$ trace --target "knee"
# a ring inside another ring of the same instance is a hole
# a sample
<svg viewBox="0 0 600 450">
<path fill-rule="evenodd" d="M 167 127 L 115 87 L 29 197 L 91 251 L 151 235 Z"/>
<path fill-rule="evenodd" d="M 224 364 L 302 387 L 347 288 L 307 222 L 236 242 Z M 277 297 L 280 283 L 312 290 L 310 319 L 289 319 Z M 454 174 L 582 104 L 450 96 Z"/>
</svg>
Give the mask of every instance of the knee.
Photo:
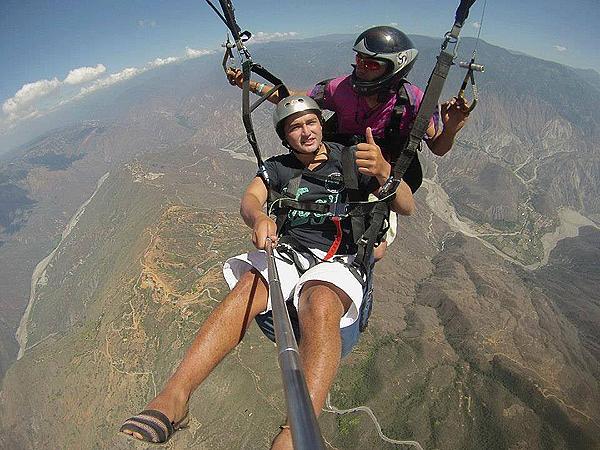
<svg viewBox="0 0 600 450">
<path fill-rule="evenodd" d="M 237 304 L 251 305 L 251 313 L 253 316 L 265 310 L 267 305 L 268 295 L 268 291 L 267 284 L 258 271 L 253 269 L 241 275 L 229 298 Z"/>
<path fill-rule="evenodd" d="M 249 296 L 254 296 L 258 293 L 262 291 L 267 291 L 266 283 L 260 274 L 256 269 L 252 268 L 251 270 L 241 275 L 239 279 L 234 288 L 237 292 L 246 294 Z"/>
<path fill-rule="evenodd" d="M 339 322 L 344 313 L 345 309 L 343 304 L 337 292 L 331 287 L 325 284 L 308 283 L 302 288 L 301 298 L 299 305 L 299 315 L 303 318 L 307 318 L 318 321 L 328 321 L 330 320 Z"/>
</svg>

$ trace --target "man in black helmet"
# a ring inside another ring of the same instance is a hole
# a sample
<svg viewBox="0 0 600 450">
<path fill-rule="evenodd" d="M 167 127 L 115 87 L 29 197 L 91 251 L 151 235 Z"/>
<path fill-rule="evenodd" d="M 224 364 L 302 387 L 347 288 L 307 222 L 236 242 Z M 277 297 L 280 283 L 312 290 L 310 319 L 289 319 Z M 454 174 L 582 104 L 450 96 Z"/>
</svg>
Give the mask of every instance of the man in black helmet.
<svg viewBox="0 0 600 450">
<path fill-rule="evenodd" d="M 370 127 L 386 158 L 390 159 L 398 149 L 402 137 L 406 137 L 420 106 L 423 90 L 405 80 L 417 59 L 418 52 L 412 42 L 404 33 L 390 26 L 378 26 L 366 30 L 357 37 L 353 49 L 357 54 L 352 74 L 321 82 L 308 91 L 308 95 L 315 99 L 320 106 L 336 113 L 335 127 L 324 131 L 326 137 L 336 142 L 343 140 L 345 144 L 364 139 L 364 129 Z M 455 97 L 441 105 L 440 110 L 434 114 L 424 139 L 433 153 L 442 157 L 451 149 L 456 135 L 468 120 L 468 106 L 462 98 Z M 407 181 L 414 193 L 421 184 L 420 165 L 408 169 L 407 177 L 412 177 Z M 242 80 L 242 71 L 228 69 L 228 80 L 241 88 Z M 268 91 L 271 86 L 251 81 L 250 90 L 258 94 Z M 395 112 L 399 113 L 400 117 L 393 130 L 386 131 L 386 127 L 390 126 Z M 277 104 L 280 99 L 275 91 L 268 100 Z"/>
<path fill-rule="evenodd" d="M 300 332 L 299 351 L 306 381 L 315 413 L 319 415 L 336 373 L 345 346 L 344 329 L 356 326 L 363 299 L 363 285 L 349 266 L 358 249 L 351 236 L 352 218 L 346 217 L 335 221 L 324 214 L 289 209 L 284 227 L 279 231 L 279 240 L 291 237 L 310 251 L 315 260 L 314 266 L 300 270 L 283 250 L 275 250 L 278 273 L 283 296 L 290 299 L 296 312 Z M 252 240 L 258 250 L 231 258 L 224 264 L 223 273 L 232 290 L 206 320 L 184 358 L 163 389 L 141 413 L 126 420 L 120 431 L 138 439 L 155 443 L 166 442 L 174 432 L 186 425 L 189 399 L 194 391 L 216 366 L 242 339 L 250 323 L 255 317 L 268 314 L 271 309 L 265 252 L 267 238 L 277 242 L 277 225 L 264 211 L 268 193 L 262 179 L 257 176 L 252 180 L 242 199 L 240 211 L 245 222 L 252 230 Z M 362 200 L 382 186 L 391 173 L 391 165 L 386 162 L 374 141 L 370 129 L 366 129 L 366 142 L 358 145 L 354 153 L 340 144 L 322 142 L 321 108 L 309 96 L 292 96 L 281 100 L 274 113 L 274 125 L 279 136 L 291 151 L 268 159 L 265 163 L 272 189 L 280 193 L 296 189 L 295 200 L 325 204 L 349 202 L 349 189 L 344 182 L 348 168 L 352 168 Z M 406 183 L 400 183 L 390 207 L 401 214 L 411 214 L 414 209 L 412 194 Z M 272 444 L 272 449 L 292 450 L 291 429 L 284 425 Z M 349 160 L 343 161 L 349 154 L 355 159 Z"/>
<path fill-rule="evenodd" d="M 387 26 L 378 26 L 366 30 L 357 37 L 353 49 L 356 53 L 356 60 L 351 74 L 319 83 L 308 91 L 308 95 L 315 99 L 321 108 L 335 112 L 335 118 L 328 120 L 324 132 L 325 140 L 339 142 L 348 145 L 364 141 L 364 130 L 369 127 L 386 160 L 392 161 L 403 147 L 423 97 L 423 90 L 405 80 L 413 66 L 418 54 L 411 40 L 403 33 L 395 28 Z M 466 123 L 469 113 L 463 98 L 455 97 L 441 105 L 432 118 L 424 139 L 431 151 L 438 156 L 443 156 L 451 149 L 456 135 Z M 403 177 L 414 194 L 422 182 L 422 169 L 416 155 Z M 376 259 L 380 259 L 395 237 L 396 225 L 395 214 L 390 216 L 390 227 L 387 238 L 376 250 Z M 228 81 L 241 87 L 243 78 L 241 71 L 229 69 Z M 259 95 L 272 87 L 252 80 L 249 89 Z M 276 104 L 280 100 L 276 91 L 268 100 Z"/>
</svg>

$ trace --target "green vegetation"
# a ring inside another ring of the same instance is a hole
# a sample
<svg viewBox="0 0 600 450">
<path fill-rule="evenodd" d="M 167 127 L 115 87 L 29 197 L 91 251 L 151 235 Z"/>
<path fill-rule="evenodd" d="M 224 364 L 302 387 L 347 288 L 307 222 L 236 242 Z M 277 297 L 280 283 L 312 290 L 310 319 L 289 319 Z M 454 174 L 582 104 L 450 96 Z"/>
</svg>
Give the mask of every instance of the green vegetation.
<svg viewBox="0 0 600 450">
<path fill-rule="evenodd" d="M 68 168 L 74 162 L 83 158 L 84 158 L 85 154 L 84 153 L 71 156 L 70 157 L 63 154 L 58 154 L 53 152 L 49 152 L 44 154 L 36 156 L 30 157 L 28 160 L 31 164 L 44 166 L 45 167 L 52 171 L 59 170 L 64 170 Z"/>
<path fill-rule="evenodd" d="M 339 435 L 342 440 L 352 442 L 354 439 L 354 435 L 358 432 L 358 428 L 360 424 L 360 416 L 353 414 L 346 415 L 340 415 L 337 420 L 338 430 Z"/>
<path fill-rule="evenodd" d="M 493 220 L 490 225 L 497 230 L 503 232 L 515 232 L 519 230 L 521 226 L 521 223 L 512 221 L 502 220 Z"/>
<path fill-rule="evenodd" d="M 180 114 L 176 114 L 178 115 L 175 115 L 176 121 L 177 124 L 181 126 L 190 130 L 196 130 L 197 127 L 194 126 L 186 116 Z"/>
<path fill-rule="evenodd" d="M 370 348 L 367 356 L 354 365 L 346 365 L 342 367 L 338 376 L 338 381 L 333 388 L 332 399 L 338 408 L 343 409 L 365 404 L 381 387 L 381 381 L 376 362 L 378 352 L 381 348 L 382 343 L 377 343 Z"/>
</svg>

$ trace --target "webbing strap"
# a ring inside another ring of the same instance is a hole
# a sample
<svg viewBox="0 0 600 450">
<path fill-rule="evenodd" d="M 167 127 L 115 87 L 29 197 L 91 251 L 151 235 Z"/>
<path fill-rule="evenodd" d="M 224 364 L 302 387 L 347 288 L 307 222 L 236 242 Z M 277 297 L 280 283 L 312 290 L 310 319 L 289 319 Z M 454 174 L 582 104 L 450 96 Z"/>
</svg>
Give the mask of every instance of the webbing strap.
<svg viewBox="0 0 600 450">
<path fill-rule="evenodd" d="M 332 217 L 331 219 L 334 223 L 336 227 L 336 236 L 331 246 L 328 251 L 323 260 L 326 261 L 332 258 L 337 252 L 341 243 L 342 239 L 342 234 L 341 221 L 339 217 Z"/>
<path fill-rule="evenodd" d="M 359 202 L 361 195 L 358 189 L 357 167 L 355 161 L 356 147 L 350 147 L 352 148 L 342 152 L 342 168 L 347 197 L 349 202 Z M 364 232 L 365 228 L 365 221 L 364 216 L 352 215 L 351 224 L 352 239 L 356 244 Z"/>
<path fill-rule="evenodd" d="M 385 128 L 384 141 L 389 144 L 386 146 L 390 147 L 394 145 L 394 141 L 402 137 L 404 140 L 405 136 L 400 136 L 399 129 L 406 106 L 411 104 L 406 87 L 407 80 L 402 80 L 401 85 L 396 94 L 396 102 L 391 114 L 390 120 Z M 389 147 L 388 152 L 391 152 L 393 149 Z"/>
<path fill-rule="evenodd" d="M 454 57 L 450 52 L 442 51 L 438 58 L 437 63 L 432 73 L 426 89 L 418 112 L 409 136 L 408 142 L 405 148 L 399 156 L 394 168 L 394 178 L 399 179 L 403 176 L 417 152 L 421 142 L 428 129 L 430 120 L 437 106 L 442 90 Z"/>
<path fill-rule="evenodd" d="M 384 222 L 387 218 L 389 214 L 389 206 L 387 202 L 381 202 L 376 204 L 373 210 L 371 223 L 358 242 L 358 248 L 356 256 L 352 264 L 360 269 L 364 274 L 369 270 L 371 257 L 373 253 L 373 249 L 379 235 L 383 227 Z"/>
</svg>

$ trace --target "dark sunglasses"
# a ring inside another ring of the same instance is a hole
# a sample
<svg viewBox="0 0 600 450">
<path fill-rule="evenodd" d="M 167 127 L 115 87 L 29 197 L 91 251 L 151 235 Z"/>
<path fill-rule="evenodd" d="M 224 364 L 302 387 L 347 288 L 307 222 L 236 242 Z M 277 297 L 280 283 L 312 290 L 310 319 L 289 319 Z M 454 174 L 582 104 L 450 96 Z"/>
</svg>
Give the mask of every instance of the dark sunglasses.
<svg viewBox="0 0 600 450">
<path fill-rule="evenodd" d="M 356 55 L 356 64 L 370 71 L 375 71 L 386 66 L 386 62 L 377 60 L 372 58 L 366 57 L 358 53 Z"/>
</svg>

